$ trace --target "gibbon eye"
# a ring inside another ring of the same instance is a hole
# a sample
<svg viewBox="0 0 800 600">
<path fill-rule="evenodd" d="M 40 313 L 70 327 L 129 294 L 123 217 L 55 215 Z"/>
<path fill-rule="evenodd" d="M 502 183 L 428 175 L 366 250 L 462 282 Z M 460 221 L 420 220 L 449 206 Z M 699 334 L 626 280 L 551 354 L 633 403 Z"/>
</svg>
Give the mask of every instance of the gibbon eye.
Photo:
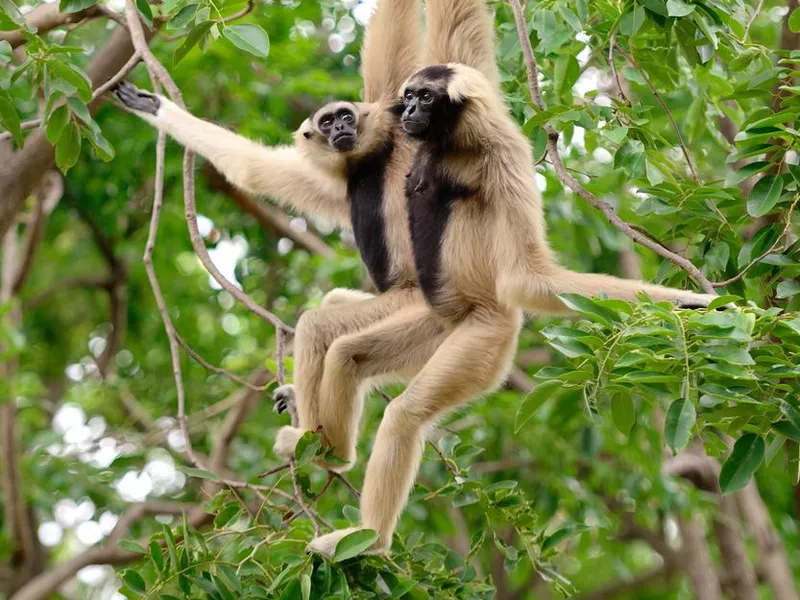
<svg viewBox="0 0 800 600">
<path fill-rule="evenodd" d="M 410 102 L 412 99 L 413 101 L 414 96 L 413 92 L 409 91 L 406 91 L 404 95 L 404 100 Z"/>
<path fill-rule="evenodd" d="M 430 103 L 433 99 L 433 97 L 431 93 L 427 91 L 423 93 L 421 97 L 422 101 L 426 103 Z"/>
<path fill-rule="evenodd" d="M 354 118 L 352 114 L 348 113 L 346 113 L 341 117 L 344 122 L 349 124 L 353 122 Z"/>
<path fill-rule="evenodd" d="M 331 117 L 327 117 L 320 121 L 320 128 L 322 129 L 326 129 L 331 127 L 333 123 L 333 118 Z"/>
</svg>

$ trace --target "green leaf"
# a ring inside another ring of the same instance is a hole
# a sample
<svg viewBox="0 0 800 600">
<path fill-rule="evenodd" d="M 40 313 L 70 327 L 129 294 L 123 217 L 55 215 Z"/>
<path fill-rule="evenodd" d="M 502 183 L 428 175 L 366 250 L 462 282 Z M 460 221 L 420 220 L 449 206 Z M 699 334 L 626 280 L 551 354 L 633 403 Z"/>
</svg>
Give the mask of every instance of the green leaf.
<svg viewBox="0 0 800 600">
<path fill-rule="evenodd" d="M 73 122 L 68 123 L 60 137 L 56 147 L 56 164 L 61 171 L 65 173 L 77 162 L 80 152 L 81 144 L 81 140 L 78 128 Z"/>
<path fill-rule="evenodd" d="M 684 397 L 673 402 L 668 409 L 666 417 L 664 434 L 666 442 L 675 455 L 681 449 L 687 445 L 691 437 L 692 431 L 696 421 L 696 411 L 693 403 Z"/>
<path fill-rule="evenodd" d="M 267 34 L 260 26 L 253 24 L 236 24 L 227 26 L 223 30 L 223 36 L 238 48 L 256 56 L 266 58 L 269 54 L 269 39 Z"/>
<path fill-rule="evenodd" d="M 735 492 L 745 487 L 764 459 L 765 443 L 763 438 L 751 433 L 747 433 L 737 440 L 729 457 L 722 466 L 719 479 L 720 487 L 723 493 Z"/>
<path fill-rule="evenodd" d="M 611 409 L 612 419 L 615 426 L 623 435 L 628 436 L 635 422 L 635 410 L 633 401 L 629 393 L 618 393 L 611 399 Z"/>
<path fill-rule="evenodd" d="M 567 525 L 554 533 L 543 540 L 541 547 L 541 551 L 544 552 L 555 547 L 561 542 L 571 537 L 588 529 L 585 525 Z"/>
<path fill-rule="evenodd" d="M 140 594 L 144 594 L 146 591 L 146 585 L 143 578 L 135 571 L 128 569 L 123 573 L 122 578 L 125 584 L 133 591 Z"/>
<path fill-rule="evenodd" d="M 12 0 L 0 0 L 0 10 L 12 20 L 16 25 L 25 26 L 26 24 L 25 20 L 20 10 Z"/>
<path fill-rule="evenodd" d="M 303 573 L 300 580 L 302 596 L 303 600 L 310 600 L 311 590 L 311 578 L 307 573 Z"/>
<path fill-rule="evenodd" d="M 170 20 L 169 25 L 171 29 L 182 29 L 190 23 L 194 18 L 198 9 L 198 4 L 190 4 L 185 6 Z"/>
<path fill-rule="evenodd" d="M 515 422 L 515 428 L 514 432 L 517 433 L 528 422 L 547 400 L 554 396 L 558 396 L 563 389 L 562 383 L 557 380 L 550 380 L 537 385 L 522 401 L 517 411 Z"/>
<path fill-rule="evenodd" d="M 561 97 L 570 92 L 580 75 L 580 66 L 576 59 L 573 55 L 569 54 L 560 56 L 556 61 L 554 72 L 554 81 L 556 94 Z"/>
<path fill-rule="evenodd" d="M 299 580 L 294 578 L 284 590 L 280 597 L 280 600 L 301 600 L 302 596 L 302 592 Z"/>
<path fill-rule="evenodd" d="M 790 403 L 786 401 L 782 401 L 780 408 L 782 413 L 787 417 L 794 427 L 800 429 L 800 410 L 795 405 Z"/>
<path fill-rule="evenodd" d="M 321 445 L 321 441 L 320 436 L 315 433 L 307 430 L 301 437 L 295 448 L 295 457 L 298 463 L 304 463 L 310 461 L 317 455 Z"/>
<path fill-rule="evenodd" d="M 62 105 L 55 109 L 47 121 L 46 128 L 46 136 L 49 142 L 54 145 L 57 143 L 69 120 L 70 112 L 66 105 Z"/>
<path fill-rule="evenodd" d="M 376 531 L 368 529 L 360 529 L 343 537 L 337 544 L 334 551 L 334 562 L 340 562 L 357 556 L 372 546 L 377 540 L 379 536 Z"/>
<path fill-rule="evenodd" d="M 552 340 L 548 340 L 549 345 L 550 345 L 561 353 L 570 358 L 575 358 L 581 356 L 588 356 L 594 353 L 592 349 L 578 340 L 572 339 L 557 338 Z"/>
<path fill-rule="evenodd" d="M 729 303 L 733 303 L 741 300 L 741 297 L 734 295 L 724 295 L 713 299 L 709 304 L 707 308 L 710 311 L 726 305 Z"/>
<path fill-rule="evenodd" d="M 20 119 L 8 93 L 4 90 L 0 88 L 0 122 L 6 130 L 8 130 L 17 141 L 21 142 L 22 138 L 21 125 Z"/>
<path fill-rule="evenodd" d="M 75 88 L 78 96 L 84 103 L 91 102 L 92 94 L 91 82 L 86 74 L 77 67 L 57 60 L 53 60 L 47 63 L 52 76 L 62 79 Z"/>
<path fill-rule="evenodd" d="M 548 135 L 544 128 L 540 127 L 536 127 L 530 135 L 533 148 L 533 159 L 534 163 L 538 163 L 544 158 L 547 148 Z"/>
<path fill-rule="evenodd" d="M 215 481 L 221 481 L 221 479 L 218 475 L 210 471 L 179 465 L 176 467 L 183 472 L 191 477 L 210 480 Z"/>
<path fill-rule="evenodd" d="M 633 10 L 623 15 L 619 22 L 619 32 L 626 36 L 632 36 L 636 34 L 644 23 L 645 17 L 645 11 L 643 7 L 639 6 L 635 6 Z"/>
<path fill-rule="evenodd" d="M 81 11 L 96 4 L 98 0 L 60 0 L 59 7 L 59 11 L 69 13 Z"/>
<path fill-rule="evenodd" d="M 787 420 L 783 420 L 772 423 L 772 429 L 789 439 L 794 441 L 800 443 L 800 427 L 798 427 L 793 423 Z"/>
<path fill-rule="evenodd" d="M 746 165 L 745 165 L 738 170 L 726 180 L 726 184 L 731 185 L 735 185 L 750 178 L 756 174 L 768 168 L 772 164 L 767 161 L 755 161 Z"/>
<path fill-rule="evenodd" d="M 659 15 L 664 16 L 668 16 L 667 8 L 663 0 L 640 0 L 640 3 L 650 10 Z"/>
<path fill-rule="evenodd" d="M 789 18 L 788 23 L 790 30 L 794 33 L 800 33 L 800 8 L 796 8 L 792 13 Z"/>
<path fill-rule="evenodd" d="M 12 58 L 12 54 L 13 50 L 9 42 L 5 40 L 0 40 L 0 58 L 4 59 L 4 61 L 8 61 Z"/>
<path fill-rule="evenodd" d="M 747 203 L 747 210 L 750 215 L 754 217 L 760 217 L 766 215 L 777 204 L 783 189 L 783 177 L 772 175 L 768 175 L 763 177 L 754 185 Z"/>
<path fill-rule="evenodd" d="M 152 29 L 153 23 L 153 14 L 149 4 L 146 0 L 136 0 L 136 6 L 138 11 L 144 20 L 148 28 L 148 29 Z"/>
<path fill-rule="evenodd" d="M 594 318 L 596 320 L 608 326 L 612 326 L 613 322 L 621 320 L 619 315 L 613 310 L 579 294 L 573 294 L 560 294 L 559 298 L 567 307 L 580 313 Z"/>
<path fill-rule="evenodd" d="M 159 544 L 155 540 L 151 541 L 149 546 L 150 552 L 150 557 L 159 572 L 164 573 L 165 571 L 165 564 L 163 552 Z"/>
<path fill-rule="evenodd" d="M 215 23 L 212 21 L 204 21 L 193 28 L 184 40 L 183 44 L 176 49 L 173 58 L 173 65 L 177 65 L 186 55 L 208 32 Z"/>
<path fill-rule="evenodd" d="M 692 13 L 695 9 L 695 5 L 686 3 L 682 0 L 667 0 L 667 11 L 669 16 L 674 17 L 682 17 Z"/>
<path fill-rule="evenodd" d="M 638 140 L 627 139 L 624 144 L 619 147 L 614 157 L 614 169 L 623 169 L 629 177 L 634 178 L 642 174 L 644 170 L 646 157 L 643 143 Z"/>
<path fill-rule="evenodd" d="M 800 282 L 793 280 L 785 280 L 780 283 L 777 287 L 776 294 L 777 292 L 777 298 L 782 299 L 788 298 L 800 293 Z"/>
</svg>

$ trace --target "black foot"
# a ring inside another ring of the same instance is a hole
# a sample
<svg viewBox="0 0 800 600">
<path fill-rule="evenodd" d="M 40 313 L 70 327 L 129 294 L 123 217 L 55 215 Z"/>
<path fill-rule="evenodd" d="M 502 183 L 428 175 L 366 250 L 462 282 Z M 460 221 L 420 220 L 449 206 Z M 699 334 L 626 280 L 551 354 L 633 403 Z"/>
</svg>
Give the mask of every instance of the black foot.
<svg viewBox="0 0 800 600">
<path fill-rule="evenodd" d="M 294 409 L 295 401 L 295 396 L 294 385 L 289 384 L 278 387 L 273 393 L 274 409 L 276 413 L 280 414 L 290 409 Z"/>
</svg>

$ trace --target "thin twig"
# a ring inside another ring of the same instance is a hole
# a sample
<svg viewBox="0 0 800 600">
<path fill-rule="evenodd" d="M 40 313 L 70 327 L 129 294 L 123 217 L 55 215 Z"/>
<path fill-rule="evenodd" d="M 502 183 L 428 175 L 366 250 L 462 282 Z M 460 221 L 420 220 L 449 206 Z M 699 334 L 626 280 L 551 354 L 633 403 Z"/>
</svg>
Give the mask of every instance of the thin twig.
<svg viewBox="0 0 800 600">
<path fill-rule="evenodd" d="M 760 0 L 756 7 L 751 17 L 748 21 L 746 25 L 742 39 L 742 43 L 746 41 L 748 37 L 750 29 L 755 20 L 759 14 L 766 0 Z"/>
<path fill-rule="evenodd" d="M 718 288 L 727 286 L 737 282 L 752 268 L 761 261 L 776 250 L 782 240 L 784 240 L 784 245 L 781 252 L 785 252 L 791 246 L 789 232 L 792 222 L 792 215 L 800 199 L 800 193 L 792 203 L 788 211 L 784 228 L 781 233 L 772 245 L 763 253 L 753 260 L 736 275 L 724 281 L 712 283 L 713 287 Z"/>
<path fill-rule="evenodd" d="M 296 475 L 296 462 L 293 457 L 290 461 L 290 472 L 294 493 L 294 500 L 298 505 L 301 511 L 305 513 L 311 523 L 314 530 L 315 537 L 319 536 L 321 532 L 321 527 L 312 510 L 308 507 L 303 499 L 303 493 L 298 483 Z"/>
<path fill-rule="evenodd" d="M 620 218 L 612 205 L 599 199 L 583 187 L 569 174 L 562 161 L 557 147 L 558 133 L 550 124 L 543 126 L 548 134 L 547 148 L 555 171 L 561 181 L 575 193 L 604 214 L 610 223 L 620 231 L 635 241 L 685 270 L 708 294 L 716 295 L 715 290 L 706 276 L 686 258 L 669 250 L 633 229 L 633 227 Z M 526 69 L 531 96 L 539 110 L 545 110 L 538 82 L 538 68 L 531 44 L 527 26 L 519 0 L 509 0 L 514 17 L 525 60 Z"/>
<path fill-rule="evenodd" d="M 615 81 L 619 96 L 625 104 L 630 105 L 631 103 L 624 91 L 620 77 L 614 59 L 614 50 L 616 43 L 616 28 L 610 38 L 609 44 L 608 61 Z"/>
<path fill-rule="evenodd" d="M 215 366 L 207 361 L 194 350 L 176 331 L 175 334 L 177 342 L 190 356 L 194 360 L 204 368 L 216 374 L 222 375 L 235 382 L 253 391 L 258 392 L 265 391 L 270 384 L 260 385 L 254 385 L 246 379 L 239 376 L 223 368 Z"/>
<path fill-rule="evenodd" d="M 699 184 L 700 180 L 696 171 L 681 133 L 672 113 L 662 96 L 652 83 L 644 71 L 635 60 L 632 55 L 623 50 L 618 44 L 616 46 L 617 51 L 624 57 L 631 67 L 637 70 L 642 77 L 651 92 L 664 111 L 669 120 L 676 135 L 685 160 L 694 180 Z"/>
<path fill-rule="evenodd" d="M 337 472 L 330 472 L 333 476 L 335 478 L 345 485 L 345 486 L 350 492 L 354 497 L 355 499 L 360 500 L 360 494 L 358 491 L 344 476 Z"/>
</svg>

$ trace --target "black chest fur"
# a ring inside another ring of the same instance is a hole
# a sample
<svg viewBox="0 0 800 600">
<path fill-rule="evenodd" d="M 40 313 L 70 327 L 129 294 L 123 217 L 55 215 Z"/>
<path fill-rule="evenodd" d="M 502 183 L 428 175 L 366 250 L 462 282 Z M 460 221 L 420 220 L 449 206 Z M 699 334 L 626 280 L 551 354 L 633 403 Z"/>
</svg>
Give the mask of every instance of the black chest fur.
<svg viewBox="0 0 800 600">
<path fill-rule="evenodd" d="M 442 170 L 442 152 L 426 144 L 418 151 L 411 171 L 408 175 L 406 183 L 406 196 L 412 245 L 418 282 L 428 301 L 435 307 L 441 284 L 442 255 L 442 242 L 454 202 L 469 195 L 470 189 L 456 181 Z"/>
<path fill-rule="evenodd" d="M 387 167 L 393 150 L 393 145 L 390 140 L 381 150 L 349 165 L 347 194 L 350 203 L 351 219 L 355 240 L 361 256 L 375 285 L 379 291 L 386 291 L 390 286 L 391 267 L 385 228 L 383 208 Z"/>
</svg>

